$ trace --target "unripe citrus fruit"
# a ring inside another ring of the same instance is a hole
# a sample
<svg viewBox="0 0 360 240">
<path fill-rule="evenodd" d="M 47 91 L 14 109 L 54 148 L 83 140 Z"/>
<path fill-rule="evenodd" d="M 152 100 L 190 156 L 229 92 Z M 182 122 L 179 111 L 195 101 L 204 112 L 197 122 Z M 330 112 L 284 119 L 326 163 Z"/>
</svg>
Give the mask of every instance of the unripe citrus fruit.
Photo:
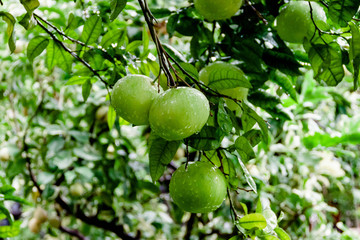
<svg viewBox="0 0 360 240">
<path fill-rule="evenodd" d="M 72 195 L 74 197 L 78 197 L 82 196 L 85 192 L 83 185 L 79 183 L 74 183 L 74 184 L 70 186 L 70 195 Z"/>
<path fill-rule="evenodd" d="M 39 207 L 38 206 L 35 210 L 33 218 L 37 219 L 39 223 L 44 223 L 47 219 L 47 213 L 43 208 Z"/>
<path fill-rule="evenodd" d="M 116 82 L 113 89 L 112 94 L 112 104 L 117 114 L 124 119 L 129 122 L 135 125 L 147 125 L 148 123 L 149 110 L 152 103 L 154 99 L 158 96 L 158 92 L 156 87 L 152 83 L 152 79 L 146 76 L 140 75 L 129 75 Z"/>
<path fill-rule="evenodd" d="M 194 0 L 194 4 L 197 11 L 208 20 L 210 21 L 217 20 L 222 20 L 227 19 L 233 16 L 239 9 L 242 5 L 243 4 L 243 0 L 228 0 L 225 2 L 222 0 Z"/>
<path fill-rule="evenodd" d="M 41 223 L 37 220 L 39 219 L 33 218 L 32 217 L 28 223 L 28 226 L 31 232 L 33 232 L 35 234 L 39 233 L 41 229 Z"/>
<path fill-rule="evenodd" d="M 170 141 L 175 140 L 180 140 L 188 137 L 200 131 L 207 121 L 210 110 L 209 102 L 203 93 L 196 89 L 187 87 L 181 87 L 169 89 L 160 95 L 159 97 L 155 99 L 150 109 L 149 118 L 150 126 L 154 133 L 163 138 Z"/>
<path fill-rule="evenodd" d="M 226 180 L 222 172 L 209 162 L 197 162 L 188 164 L 187 170 L 184 165 L 180 166 L 173 174 L 171 179 L 169 188 L 170 194 L 173 200 L 182 210 L 194 213 L 205 213 L 213 211 L 220 207 L 226 196 L 227 190 L 227 185 Z"/>
<path fill-rule="evenodd" d="M 323 30 L 327 29 L 326 20 L 326 15 L 322 7 L 315 2 L 303 1 L 292 1 L 287 3 L 281 11 L 276 20 L 276 28 L 279 35 L 282 40 L 292 43 L 303 43 L 305 38 L 311 38 L 315 31 L 314 21 L 316 24 L 316 26 Z M 312 9 L 312 15 L 311 12 L 311 7 Z"/>
</svg>

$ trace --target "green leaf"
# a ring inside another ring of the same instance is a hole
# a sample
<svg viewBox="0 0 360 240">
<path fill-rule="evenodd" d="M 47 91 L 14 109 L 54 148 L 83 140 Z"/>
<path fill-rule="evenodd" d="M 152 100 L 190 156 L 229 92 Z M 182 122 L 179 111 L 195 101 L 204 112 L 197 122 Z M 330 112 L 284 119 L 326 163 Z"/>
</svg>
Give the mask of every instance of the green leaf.
<svg viewBox="0 0 360 240">
<path fill-rule="evenodd" d="M 125 7 L 127 3 L 127 0 L 112 0 L 110 4 L 112 10 L 110 18 L 110 21 L 114 21 Z"/>
<path fill-rule="evenodd" d="M 232 129 L 232 123 L 231 119 L 224 106 L 224 101 L 222 98 L 218 105 L 217 118 L 216 118 L 220 129 L 225 133 L 230 133 Z"/>
<path fill-rule="evenodd" d="M 31 14 L 34 10 L 40 6 L 40 4 L 38 0 L 20 0 L 21 4 L 25 7 L 26 11 Z"/>
<path fill-rule="evenodd" d="M 169 35 L 169 37 L 172 37 L 175 31 L 177 23 L 179 18 L 179 14 L 174 14 L 169 17 L 166 25 L 167 31 Z"/>
<path fill-rule="evenodd" d="M 16 189 L 9 185 L 3 185 L 5 186 L 1 186 L 0 189 L 0 194 L 6 195 L 7 194 L 12 194 L 15 190 Z"/>
<path fill-rule="evenodd" d="M 250 83 L 246 78 L 243 72 L 238 70 L 237 68 L 220 68 L 215 71 L 211 71 L 209 74 L 208 78 L 209 82 L 208 83 L 208 87 L 219 90 L 224 89 L 229 89 L 239 87 L 250 88 L 252 87 Z"/>
<path fill-rule="evenodd" d="M 103 37 L 100 44 L 103 48 L 107 48 L 111 46 L 111 44 L 115 44 L 118 47 L 122 45 L 125 41 L 126 37 L 126 31 L 122 29 L 115 29 L 117 30 L 112 30 L 106 33 Z"/>
<path fill-rule="evenodd" d="M 346 27 L 348 22 L 349 22 L 359 9 L 360 1 L 358 0 L 333 0 L 329 2 L 328 11 L 328 15 L 333 22 L 338 24 L 342 27 Z"/>
<path fill-rule="evenodd" d="M 12 223 L 13 221 L 12 215 L 10 213 L 8 209 L 4 206 L 3 201 L 1 201 L 0 204 L 0 212 L 4 214 L 9 222 Z"/>
<path fill-rule="evenodd" d="M 281 228 L 279 227 L 275 228 L 274 230 L 280 240 L 291 240 L 290 236 Z"/>
<path fill-rule="evenodd" d="M 188 138 L 188 145 L 198 150 L 205 150 L 203 151 L 213 150 L 219 148 L 221 144 L 221 142 L 223 138 L 221 130 L 211 126 L 206 126 L 202 128 L 202 130 L 197 134 L 193 135 Z"/>
<path fill-rule="evenodd" d="M 112 129 L 115 123 L 116 118 L 116 114 L 115 110 L 112 105 L 109 105 L 108 113 L 106 114 L 108 114 L 107 117 L 107 121 L 109 129 L 110 130 Z"/>
<path fill-rule="evenodd" d="M 152 134 L 150 142 L 149 153 L 149 160 L 150 174 L 152 178 L 153 182 L 156 182 L 163 174 L 166 168 L 166 167 L 171 161 L 175 155 L 178 148 L 181 142 L 179 141 L 168 141 L 157 136 Z"/>
<path fill-rule="evenodd" d="M 8 36 L 8 45 L 11 53 L 14 52 L 15 48 L 16 48 L 15 43 L 14 26 L 14 25 L 16 22 L 15 18 L 9 13 L 1 11 L 0 10 L 0 15 L 2 18 L 7 24 L 7 28 L 6 32 Z"/>
<path fill-rule="evenodd" d="M 192 64 L 184 62 L 180 62 L 179 64 L 188 74 L 194 78 L 194 79 L 199 80 L 199 73 L 197 69 Z M 174 66 L 177 71 L 181 74 L 179 75 L 183 75 L 185 76 L 179 68 L 176 65 Z"/>
<path fill-rule="evenodd" d="M 250 129 L 252 130 L 248 131 L 242 135 L 248 140 L 252 147 L 256 146 L 261 140 L 261 135 L 262 137 L 261 131 L 256 129 Z"/>
<path fill-rule="evenodd" d="M 262 58 L 267 65 L 276 69 L 278 69 L 283 72 L 287 74 L 294 75 L 300 75 L 301 73 L 299 69 L 301 66 L 294 56 L 290 50 L 285 49 L 289 51 L 283 52 L 279 49 L 265 49 L 263 53 Z"/>
<path fill-rule="evenodd" d="M 20 233 L 20 226 L 22 222 L 20 221 L 15 221 L 9 226 L 0 226 L 0 238 L 10 238 L 18 236 Z"/>
<path fill-rule="evenodd" d="M 82 41 L 87 45 L 91 44 L 97 41 L 102 31 L 102 22 L 101 17 L 97 16 L 98 15 L 93 15 L 86 21 L 84 27 L 81 37 Z"/>
<path fill-rule="evenodd" d="M 41 36 L 38 36 L 34 38 L 30 40 L 30 41 L 27 48 L 27 56 L 30 61 L 31 62 L 45 50 L 49 43 L 49 39 L 45 37 Z"/>
<path fill-rule="evenodd" d="M 255 182 L 245 165 L 240 158 L 237 158 L 238 161 L 243 172 L 245 178 L 251 189 L 257 194 L 257 187 Z"/>
<path fill-rule="evenodd" d="M 246 215 L 239 220 L 238 219 L 237 224 L 241 226 L 242 228 L 250 230 L 251 229 L 260 229 L 260 230 L 265 228 L 267 224 L 266 221 L 265 217 L 261 214 L 257 213 L 252 213 L 254 214 L 250 214 Z"/>
<path fill-rule="evenodd" d="M 102 159 L 102 157 L 100 153 L 96 150 L 93 148 L 89 146 L 74 148 L 73 151 L 74 155 L 85 160 L 90 161 L 97 161 Z"/>
<path fill-rule="evenodd" d="M 89 96 L 91 91 L 92 85 L 91 81 L 88 79 L 82 86 L 82 94 L 84 102 L 88 99 Z"/>
<path fill-rule="evenodd" d="M 309 136 L 303 138 L 303 142 L 305 146 L 309 149 L 311 149 L 319 145 L 326 147 L 337 146 L 335 145 L 342 144 L 351 144 L 355 145 L 360 144 L 360 133 L 356 133 L 344 134 L 340 137 L 335 136 L 333 137 L 329 134 L 322 134 L 317 132 L 313 135 Z"/>
<path fill-rule="evenodd" d="M 245 104 L 243 103 L 244 114 L 248 115 L 251 118 L 255 120 L 258 124 L 262 132 L 264 144 L 268 144 L 268 128 L 266 122 L 252 109 Z"/>
<path fill-rule="evenodd" d="M 269 208 L 267 208 L 263 210 L 262 213 L 266 220 L 267 224 L 266 228 L 263 230 L 268 233 L 274 232 L 273 231 L 277 226 L 278 225 L 277 218 L 276 214 Z"/>
<path fill-rule="evenodd" d="M 251 145 L 247 139 L 243 136 L 239 136 L 236 140 L 235 142 L 235 146 L 236 150 L 241 157 L 244 161 L 247 161 L 251 159 L 255 158 L 255 154 Z"/>
<path fill-rule="evenodd" d="M 349 56 L 353 66 L 354 70 L 354 90 L 357 90 L 359 84 L 360 78 L 359 80 L 360 64 L 360 33 L 359 29 L 355 24 L 351 22 L 349 24 L 352 36 L 350 40 L 350 47 Z"/>
<path fill-rule="evenodd" d="M 297 94 L 294 86 L 289 76 L 282 73 L 278 71 L 276 71 L 272 73 L 270 79 L 278 85 L 296 102 L 297 102 Z"/>
<path fill-rule="evenodd" d="M 36 26 L 36 22 L 31 13 L 27 12 L 19 22 L 19 24 L 23 26 L 26 30 L 29 30 L 35 27 Z"/>
<path fill-rule="evenodd" d="M 248 95 L 248 100 L 254 105 L 265 109 L 268 108 L 275 108 L 279 103 L 280 105 L 281 101 L 279 98 L 272 95 L 264 91 L 256 91 Z"/>
<path fill-rule="evenodd" d="M 4 200 L 9 201 L 13 201 L 17 202 L 21 204 L 30 205 L 31 205 L 33 204 L 24 199 L 17 196 L 9 195 L 5 195 L 4 198 Z"/>
<path fill-rule="evenodd" d="M 52 40 L 51 40 L 47 47 L 47 53 L 46 60 L 47 66 L 49 70 L 53 69 L 57 61 L 57 54 L 59 50 L 58 49 L 56 43 Z"/>
<path fill-rule="evenodd" d="M 308 52 L 310 62 L 315 74 L 314 78 L 319 82 L 323 81 L 329 86 L 335 86 L 342 81 L 344 76 L 344 72 L 342 64 L 342 54 L 339 45 L 336 43 L 332 43 L 327 45 L 320 44 L 312 45 Z"/>
<path fill-rule="evenodd" d="M 149 45 L 149 38 L 147 29 L 144 25 L 142 35 L 142 39 L 143 51 L 144 53 L 148 51 Z"/>
<path fill-rule="evenodd" d="M 177 50 L 175 48 L 168 44 L 164 43 L 163 46 L 165 50 L 171 57 L 175 59 L 175 61 L 179 62 L 179 63 L 183 62 L 187 62 L 185 57 Z"/>
<path fill-rule="evenodd" d="M 91 76 L 76 76 L 78 75 L 71 77 L 66 83 L 65 85 L 81 85 L 85 83 L 86 82 L 91 79 Z"/>
<path fill-rule="evenodd" d="M 267 235 L 262 237 L 258 238 L 261 240 L 280 240 L 278 238 L 272 235 Z"/>
<path fill-rule="evenodd" d="M 152 8 L 150 9 L 155 18 L 158 18 L 156 19 L 167 17 L 171 15 L 172 14 L 172 10 L 171 12 L 168 8 Z"/>
<path fill-rule="evenodd" d="M 134 40 L 136 41 L 133 41 L 126 46 L 126 51 L 131 52 L 129 53 L 134 53 L 134 52 L 138 47 L 142 45 L 142 41 L 138 40 Z"/>
</svg>

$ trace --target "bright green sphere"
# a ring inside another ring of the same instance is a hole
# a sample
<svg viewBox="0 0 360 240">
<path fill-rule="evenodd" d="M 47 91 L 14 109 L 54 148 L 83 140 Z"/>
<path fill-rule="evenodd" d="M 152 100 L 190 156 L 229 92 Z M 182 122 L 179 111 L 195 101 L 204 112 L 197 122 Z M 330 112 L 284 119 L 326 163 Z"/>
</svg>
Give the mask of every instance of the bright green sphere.
<svg viewBox="0 0 360 240">
<path fill-rule="evenodd" d="M 187 170 L 185 168 L 185 164 L 179 167 L 173 174 L 171 179 L 169 188 L 170 194 L 173 200 L 182 210 L 194 213 L 204 213 L 211 212 L 220 207 L 226 196 L 227 190 L 227 185 L 226 180 L 222 172 L 213 165 L 207 161 L 205 162 L 197 162 L 188 164 Z"/>
<path fill-rule="evenodd" d="M 227 19 L 231 17 L 239 10 L 243 3 L 243 0 L 228 0 L 225 2 L 222 0 L 194 0 L 194 4 L 197 11 L 205 18 L 210 21 L 217 20 L 222 20 Z"/>
<path fill-rule="evenodd" d="M 159 97 L 155 99 L 150 109 L 149 116 L 150 127 L 154 133 L 163 138 L 170 141 L 175 140 L 180 140 L 188 137 L 200 131 L 207 121 L 210 111 L 209 102 L 203 93 L 196 89 L 187 87 L 180 87 L 169 89 L 162 93 Z"/>
<path fill-rule="evenodd" d="M 140 75 L 129 75 L 116 82 L 113 89 L 111 101 L 114 108 L 117 114 L 124 119 L 129 122 L 135 125 L 147 125 L 149 122 L 149 110 L 152 103 L 155 98 L 159 96 L 158 92 L 157 87 L 152 84 L 152 79 L 146 76 Z"/>
<path fill-rule="evenodd" d="M 326 15 L 322 7 L 315 2 L 301 1 L 292 1 L 287 3 L 281 11 L 276 20 L 276 28 L 279 35 L 282 40 L 292 43 L 303 43 L 305 38 L 310 38 L 314 35 L 315 31 L 315 27 L 311 17 L 309 2 L 311 4 L 312 10 L 312 14 L 314 21 L 319 28 L 325 31 L 327 27 L 326 20 Z"/>
</svg>

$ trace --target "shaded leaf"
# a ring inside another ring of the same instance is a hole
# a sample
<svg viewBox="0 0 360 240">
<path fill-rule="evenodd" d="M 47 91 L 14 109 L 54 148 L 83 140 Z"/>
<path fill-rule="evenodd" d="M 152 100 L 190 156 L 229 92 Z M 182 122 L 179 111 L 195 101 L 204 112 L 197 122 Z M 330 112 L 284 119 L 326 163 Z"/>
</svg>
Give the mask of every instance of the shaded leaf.
<svg viewBox="0 0 360 240">
<path fill-rule="evenodd" d="M 181 142 L 179 141 L 168 141 L 157 136 L 152 134 L 151 137 L 149 151 L 149 160 L 150 174 L 154 182 L 158 180 L 163 174 L 166 168 L 166 167 L 171 161 L 175 155 L 178 148 Z"/>
<path fill-rule="evenodd" d="M 291 51 L 289 52 L 281 52 L 281 50 L 277 49 L 265 49 L 263 53 L 262 58 L 265 63 L 269 66 L 279 70 L 287 74 L 294 75 L 300 75 L 301 73 L 299 69 L 301 66 L 297 60 L 295 58 Z"/>
<path fill-rule="evenodd" d="M 319 82 L 323 81 L 329 86 L 335 86 L 342 81 L 344 75 L 344 71 L 342 65 L 342 56 L 339 45 L 336 43 L 326 45 L 320 44 L 312 45 L 308 52 L 310 62 L 315 74 L 314 78 Z"/>
<path fill-rule="evenodd" d="M 360 1 L 358 0 L 331 0 L 328 6 L 328 15 L 333 22 L 338 24 L 342 27 L 346 27 L 348 22 L 349 22 L 359 9 Z"/>
<path fill-rule="evenodd" d="M 277 71 L 272 74 L 270 79 L 278 85 L 296 102 L 297 102 L 297 94 L 294 86 L 290 78 L 286 75 L 278 71 Z"/>
<path fill-rule="evenodd" d="M 255 120 L 258 124 L 262 132 L 263 138 L 264 143 L 268 144 L 268 128 L 266 122 L 252 109 L 245 104 L 243 103 L 244 114 L 248 115 L 251 118 Z"/>
<path fill-rule="evenodd" d="M 236 140 L 235 142 L 235 146 L 236 150 L 241 157 L 244 161 L 247 161 L 251 159 L 255 158 L 255 154 L 252 147 L 247 139 L 243 136 L 239 136 Z"/>
<path fill-rule="evenodd" d="M 126 31 L 122 29 L 115 29 L 117 30 L 112 30 L 106 33 L 103 37 L 101 41 L 101 45 L 103 48 L 107 48 L 111 46 L 111 44 L 114 44 L 119 47 L 120 46 L 125 42 L 126 36 Z"/>
<path fill-rule="evenodd" d="M 92 85 L 91 81 L 88 79 L 82 86 L 82 92 L 83 100 L 85 101 L 87 100 L 89 96 L 91 91 Z"/>
<path fill-rule="evenodd" d="M 213 150 L 219 148 L 221 144 L 221 142 L 223 138 L 221 131 L 221 130 L 211 126 L 206 126 L 202 128 L 202 130 L 197 134 L 191 135 L 188 139 L 188 145 L 198 150 L 202 150 L 206 151 L 209 150 Z"/>
<path fill-rule="evenodd" d="M 359 29 L 355 24 L 351 22 L 349 24 L 352 36 L 352 38 L 350 40 L 350 47 L 349 56 L 353 66 L 354 70 L 354 90 L 357 90 L 359 83 L 360 59 L 360 33 Z"/>
<path fill-rule="evenodd" d="M 40 4 L 38 0 L 20 0 L 21 3 L 25 8 L 28 13 L 32 13 L 34 10 L 40 6 Z"/>
<path fill-rule="evenodd" d="M 230 133 L 232 129 L 232 123 L 231 119 L 224 106 L 224 100 L 221 100 L 218 105 L 217 117 L 216 118 L 220 129 L 225 133 Z"/>
</svg>

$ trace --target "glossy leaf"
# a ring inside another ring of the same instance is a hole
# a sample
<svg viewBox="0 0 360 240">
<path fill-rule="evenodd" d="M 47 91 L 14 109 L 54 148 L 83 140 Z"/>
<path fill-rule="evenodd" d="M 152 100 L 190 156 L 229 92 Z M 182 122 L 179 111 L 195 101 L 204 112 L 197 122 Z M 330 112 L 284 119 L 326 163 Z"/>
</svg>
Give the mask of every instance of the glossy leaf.
<svg viewBox="0 0 360 240">
<path fill-rule="evenodd" d="M 268 144 L 268 128 L 266 122 L 252 109 L 245 104 L 243 102 L 244 114 L 246 114 L 251 118 L 255 120 L 258 124 L 261 130 L 263 135 L 263 139 L 264 143 Z"/>
<path fill-rule="evenodd" d="M 111 11 L 110 21 L 114 21 L 125 7 L 127 3 L 127 0 L 112 0 L 110 4 L 112 12 Z"/>
<path fill-rule="evenodd" d="M 252 87 L 250 83 L 242 73 L 240 72 L 235 68 L 228 68 L 224 69 L 220 68 L 215 71 L 210 72 L 209 76 L 209 80 L 208 87 L 219 90 L 222 89 L 229 89 L 239 87 L 250 88 Z"/>
<path fill-rule="evenodd" d="M 126 31 L 122 29 L 115 29 L 117 30 L 112 30 L 106 33 L 103 37 L 100 44 L 103 48 L 107 48 L 114 44 L 114 46 L 119 47 L 125 42 L 126 36 Z"/>
<path fill-rule="evenodd" d="M 342 27 L 346 27 L 348 22 L 349 22 L 359 9 L 360 1 L 358 0 L 333 0 L 329 2 L 328 10 L 330 19 L 335 23 L 339 24 Z"/>
<path fill-rule="evenodd" d="M 323 81 L 329 86 L 335 86 L 340 83 L 344 76 L 344 71 L 342 65 L 342 56 L 339 45 L 335 43 L 331 43 L 333 44 L 327 45 L 318 44 L 312 46 L 308 52 L 310 62 L 315 74 L 314 78 L 319 82 Z"/>
<path fill-rule="evenodd" d="M 206 126 L 202 128 L 202 130 L 197 134 L 191 135 L 188 139 L 188 145 L 198 150 L 203 150 L 205 151 L 217 149 L 221 144 L 221 142 L 223 138 L 222 134 L 220 130 L 214 127 L 208 126 Z"/>
<path fill-rule="evenodd" d="M 151 137 L 149 149 L 149 160 L 150 174 L 153 181 L 156 182 L 163 174 L 166 168 L 166 167 L 171 161 L 175 155 L 178 148 L 180 144 L 180 141 L 168 141 L 157 136 L 153 135 Z"/>
<path fill-rule="evenodd" d="M 264 216 L 262 214 L 256 213 L 252 213 L 254 214 L 250 214 L 246 215 L 239 220 L 237 222 L 238 225 L 245 229 L 260 229 L 260 230 L 265 228 L 267 224 L 266 225 L 266 220 Z"/>
<path fill-rule="evenodd" d="M 40 4 L 38 0 L 20 0 L 21 3 L 25 8 L 28 13 L 32 13 L 34 10 L 40 6 Z"/>
<path fill-rule="evenodd" d="M 102 31 L 102 22 L 101 17 L 94 15 L 92 16 L 86 20 L 83 31 L 81 37 L 82 41 L 87 45 L 91 44 L 97 41 Z"/>
<path fill-rule="evenodd" d="M 279 227 L 275 228 L 274 230 L 280 240 L 291 240 L 290 236 L 283 229 Z"/>
<path fill-rule="evenodd" d="M 243 136 L 239 136 L 236 140 L 235 142 L 235 146 L 236 150 L 241 157 L 242 160 L 247 161 L 251 159 L 255 158 L 255 154 L 252 147 L 247 139 Z"/>
<path fill-rule="evenodd" d="M 289 76 L 286 75 L 278 71 L 275 71 L 271 76 L 271 80 L 281 87 L 294 101 L 297 102 L 297 95 L 294 84 L 292 82 Z"/>
<path fill-rule="evenodd" d="M 232 129 L 232 123 L 231 119 L 224 106 L 224 102 L 223 100 L 219 102 L 218 107 L 217 115 L 216 119 L 220 129 L 225 133 L 230 133 Z"/>
<path fill-rule="evenodd" d="M 360 79 L 359 80 L 360 64 L 360 34 L 359 27 L 357 26 L 353 23 L 349 23 L 350 28 L 352 36 L 350 40 L 350 47 L 349 56 L 353 66 L 354 70 L 354 89 L 355 91 L 358 87 Z"/>
<path fill-rule="evenodd" d="M 45 37 L 41 36 L 38 36 L 34 38 L 30 40 L 30 41 L 27 48 L 27 56 L 30 62 L 31 62 L 45 50 L 49 43 L 49 39 Z"/>
</svg>

